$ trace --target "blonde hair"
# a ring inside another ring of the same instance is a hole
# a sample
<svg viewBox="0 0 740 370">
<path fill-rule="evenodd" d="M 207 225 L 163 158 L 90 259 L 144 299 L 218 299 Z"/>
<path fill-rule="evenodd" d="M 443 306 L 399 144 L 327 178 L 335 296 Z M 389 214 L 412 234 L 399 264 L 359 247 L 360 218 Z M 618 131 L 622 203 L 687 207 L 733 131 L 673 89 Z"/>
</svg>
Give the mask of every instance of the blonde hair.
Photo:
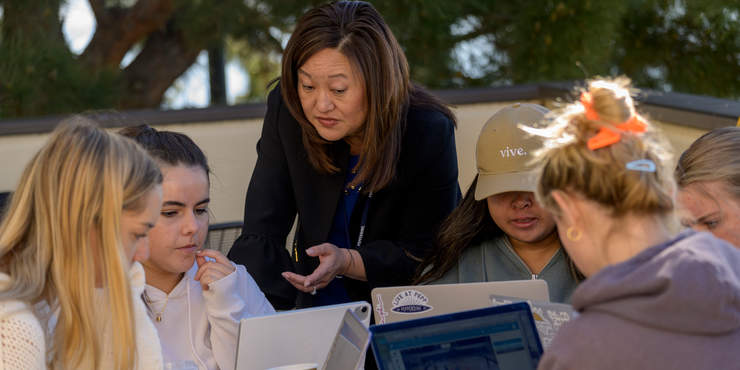
<svg viewBox="0 0 740 370">
<path fill-rule="evenodd" d="M 729 192 L 738 199 L 740 199 L 740 127 L 725 127 L 710 131 L 699 138 L 680 156 L 675 172 L 676 179 L 679 187 L 684 187 L 693 183 L 715 181 L 722 181 Z"/>
<path fill-rule="evenodd" d="M 575 192 L 605 207 L 616 217 L 629 213 L 666 215 L 673 214 L 675 186 L 669 166 L 671 159 L 670 147 L 655 127 L 637 113 L 631 96 L 629 79 L 623 77 L 614 79 L 598 79 L 590 81 L 585 92 L 591 95 L 590 115 L 582 102 L 575 102 L 558 111 L 547 128 L 529 131 L 545 137 L 543 148 L 537 152 L 535 161 L 540 165 L 538 187 L 536 192 L 539 203 L 558 216 L 560 212 L 551 194 L 553 190 L 562 190 Z M 616 143 L 593 150 L 588 148 L 588 140 L 594 137 L 603 126 L 621 134 L 621 139 Z M 646 124 L 646 132 L 640 133 L 619 130 L 616 125 L 629 121 L 633 117 Z M 655 164 L 655 171 L 641 171 L 628 169 L 627 164 L 637 160 L 649 160 Z"/>
<path fill-rule="evenodd" d="M 135 362 L 136 351 L 132 300 L 128 277 L 129 263 L 120 243 L 120 221 L 123 210 L 137 211 L 142 208 L 144 198 L 162 179 L 158 166 L 131 140 L 105 132 L 88 119 L 75 116 L 59 125 L 45 144 L 26 167 L 10 203 L 7 214 L 0 226 L 0 258 L 2 270 L 12 276 L 9 286 L 0 292 L 0 299 L 16 299 L 34 304 L 43 300 L 49 305 L 50 313 L 59 312 L 49 352 L 53 368 L 101 368 L 102 347 L 113 348 L 113 364 L 104 364 L 109 368 L 130 369 Z M 98 327 L 93 299 L 96 283 L 96 269 L 107 292 L 107 320 L 113 333 L 111 343 L 102 343 L 102 328 Z M 93 235 L 97 238 L 100 250 L 94 250 L 90 240 Z"/>
</svg>

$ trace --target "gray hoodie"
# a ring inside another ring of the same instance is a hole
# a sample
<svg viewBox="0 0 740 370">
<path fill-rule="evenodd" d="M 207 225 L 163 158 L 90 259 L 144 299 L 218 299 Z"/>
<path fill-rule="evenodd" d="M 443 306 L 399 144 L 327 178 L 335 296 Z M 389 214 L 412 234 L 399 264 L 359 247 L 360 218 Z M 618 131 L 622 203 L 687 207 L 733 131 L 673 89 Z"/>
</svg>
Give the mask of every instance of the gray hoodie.
<svg viewBox="0 0 740 370">
<path fill-rule="evenodd" d="M 606 268 L 581 283 L 572 296 L 572 304 L 581 314 L 578 318 L 562 327 L 540 362 L 539 369 L 740 369 L 740 250 L 708 233 L 686 231 L 670 242 L 648 248 L 629 260 Z"/>
</svg>

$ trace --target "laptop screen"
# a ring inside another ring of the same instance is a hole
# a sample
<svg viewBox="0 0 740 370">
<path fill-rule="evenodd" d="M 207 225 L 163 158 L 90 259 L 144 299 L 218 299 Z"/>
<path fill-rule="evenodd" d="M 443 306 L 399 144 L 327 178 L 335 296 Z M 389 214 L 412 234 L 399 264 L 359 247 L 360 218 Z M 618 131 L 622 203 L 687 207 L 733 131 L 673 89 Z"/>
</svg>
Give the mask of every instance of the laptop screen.
<svg viewBox="0 0 740 370">
<path fill-rule="evenodd" d="M 536 331 L 529 306 L 525 303 L 514 304 L 455 313 L 371 327 L 372 337 L 371 344 L 380 369 L 395 370 L 438 369 L 535 369 L 542 354 L 542 347 Z"/>
</svg>

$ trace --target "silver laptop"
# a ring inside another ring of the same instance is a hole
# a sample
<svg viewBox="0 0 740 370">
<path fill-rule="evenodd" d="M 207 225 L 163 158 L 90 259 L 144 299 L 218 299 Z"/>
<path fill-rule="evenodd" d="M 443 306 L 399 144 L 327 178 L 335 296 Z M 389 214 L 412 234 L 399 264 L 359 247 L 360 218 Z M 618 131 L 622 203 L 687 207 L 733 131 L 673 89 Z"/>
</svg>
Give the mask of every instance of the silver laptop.
<svg viewBox="0 0 740 370">
<path fill-rule="evenodd" d="M 530 306 L 535 324 L 540 337 L 543 348 L 547 349 L 561 326 L 579 315 L 570 304 L 546 302 L 535 300 L 504 296 L 492 295 L 491 302 L 493 306 L 505 305 L 517 302 L 525 302 Z"/>
<path fill-rule="evenodd" d="M 492 306 L 491 295 L 498 295 L 549 302 L 549 293 L 546 281 L 542 280 L 514 280 L 506 281 L 452 284 L 387 287 L 373 289 L 371 293 L 375 319 L 375 323 L 380 324 L 390 323 L 419 318 Z"/>
<path fill-rule="evenodd" d="M 362 369 L 364 364 L 365 354 L 369 345 L 370 335 L 367 324 L 362 322 L 352 310 L 347 309 L 344 318 L 337 332 L 322 370 L 355 370 Z"/>
<path fill-rule="evenodd" d="M 356 347 L 362 346 L 362 336 L 357 325 L 353 325 L 346 315 L 347 310 L 352 312 L 363 328 L 367 329 L 370 319 L 370 305 L 366 302 L 355 302 L 350 303 L 280 312 L 275 314 L 247 318 L 240 320 L 236 359 L 236 370 L 262 370 L 275 367 L 304 363 L 316 363 L 321 370 L 331 363 L 345 363 L 348 359 L 336 359 L 328 361 L 333 348 L 347 348 L 352 345 Z M 357 362 L 363 361 L 367 341 L 359 352 L 362 356 Z M 337 339 L 338 335 L 345 338 Z"/>
</svg>

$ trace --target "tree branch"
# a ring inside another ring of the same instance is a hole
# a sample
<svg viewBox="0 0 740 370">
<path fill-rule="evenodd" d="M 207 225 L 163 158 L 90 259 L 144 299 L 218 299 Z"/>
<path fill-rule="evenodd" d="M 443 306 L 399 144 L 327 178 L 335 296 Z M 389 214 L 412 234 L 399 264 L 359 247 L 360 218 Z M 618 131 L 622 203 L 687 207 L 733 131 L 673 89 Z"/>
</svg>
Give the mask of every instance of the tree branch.
<svg viewBox="0 0 740 370">
<path fill-rule="evenodd" d="M 90 7 L 96 19 L 97 24 L 107 24 L 107 12 L 105 8 L 105 0 L 89 0 Z"/>
<path fill-rule="evenodd" d="M 128 9 L 120 8 L 104 9 L 103 0 L 89 0 L 98 20 L 98 26 L 92 39 L 79 59 L 90 68 L 97 69 L 104 67 L 117 68 L 123 58 L 133 45 L 141 40 L 154 31 L 163 27 L 175 11 L 174 0 L 138 0 L 134 6 Z"/>
<path fill-rule="evenodd" d="M 124 109 L 147 108 L 156 107 L 160 105 L 165 92 L 179 76 L 187 70 L 195 61 L 200 52 L 204 49 L 206 45 L 194 43 L 186 39 L 182 30 L 167 27 L 151 34 L 147 40 L 142 50 L 135 60 L 123 70 L 123 80 L 124 88 L 123 97 L 119 104 L 119 108 Z"/>
</svg>

